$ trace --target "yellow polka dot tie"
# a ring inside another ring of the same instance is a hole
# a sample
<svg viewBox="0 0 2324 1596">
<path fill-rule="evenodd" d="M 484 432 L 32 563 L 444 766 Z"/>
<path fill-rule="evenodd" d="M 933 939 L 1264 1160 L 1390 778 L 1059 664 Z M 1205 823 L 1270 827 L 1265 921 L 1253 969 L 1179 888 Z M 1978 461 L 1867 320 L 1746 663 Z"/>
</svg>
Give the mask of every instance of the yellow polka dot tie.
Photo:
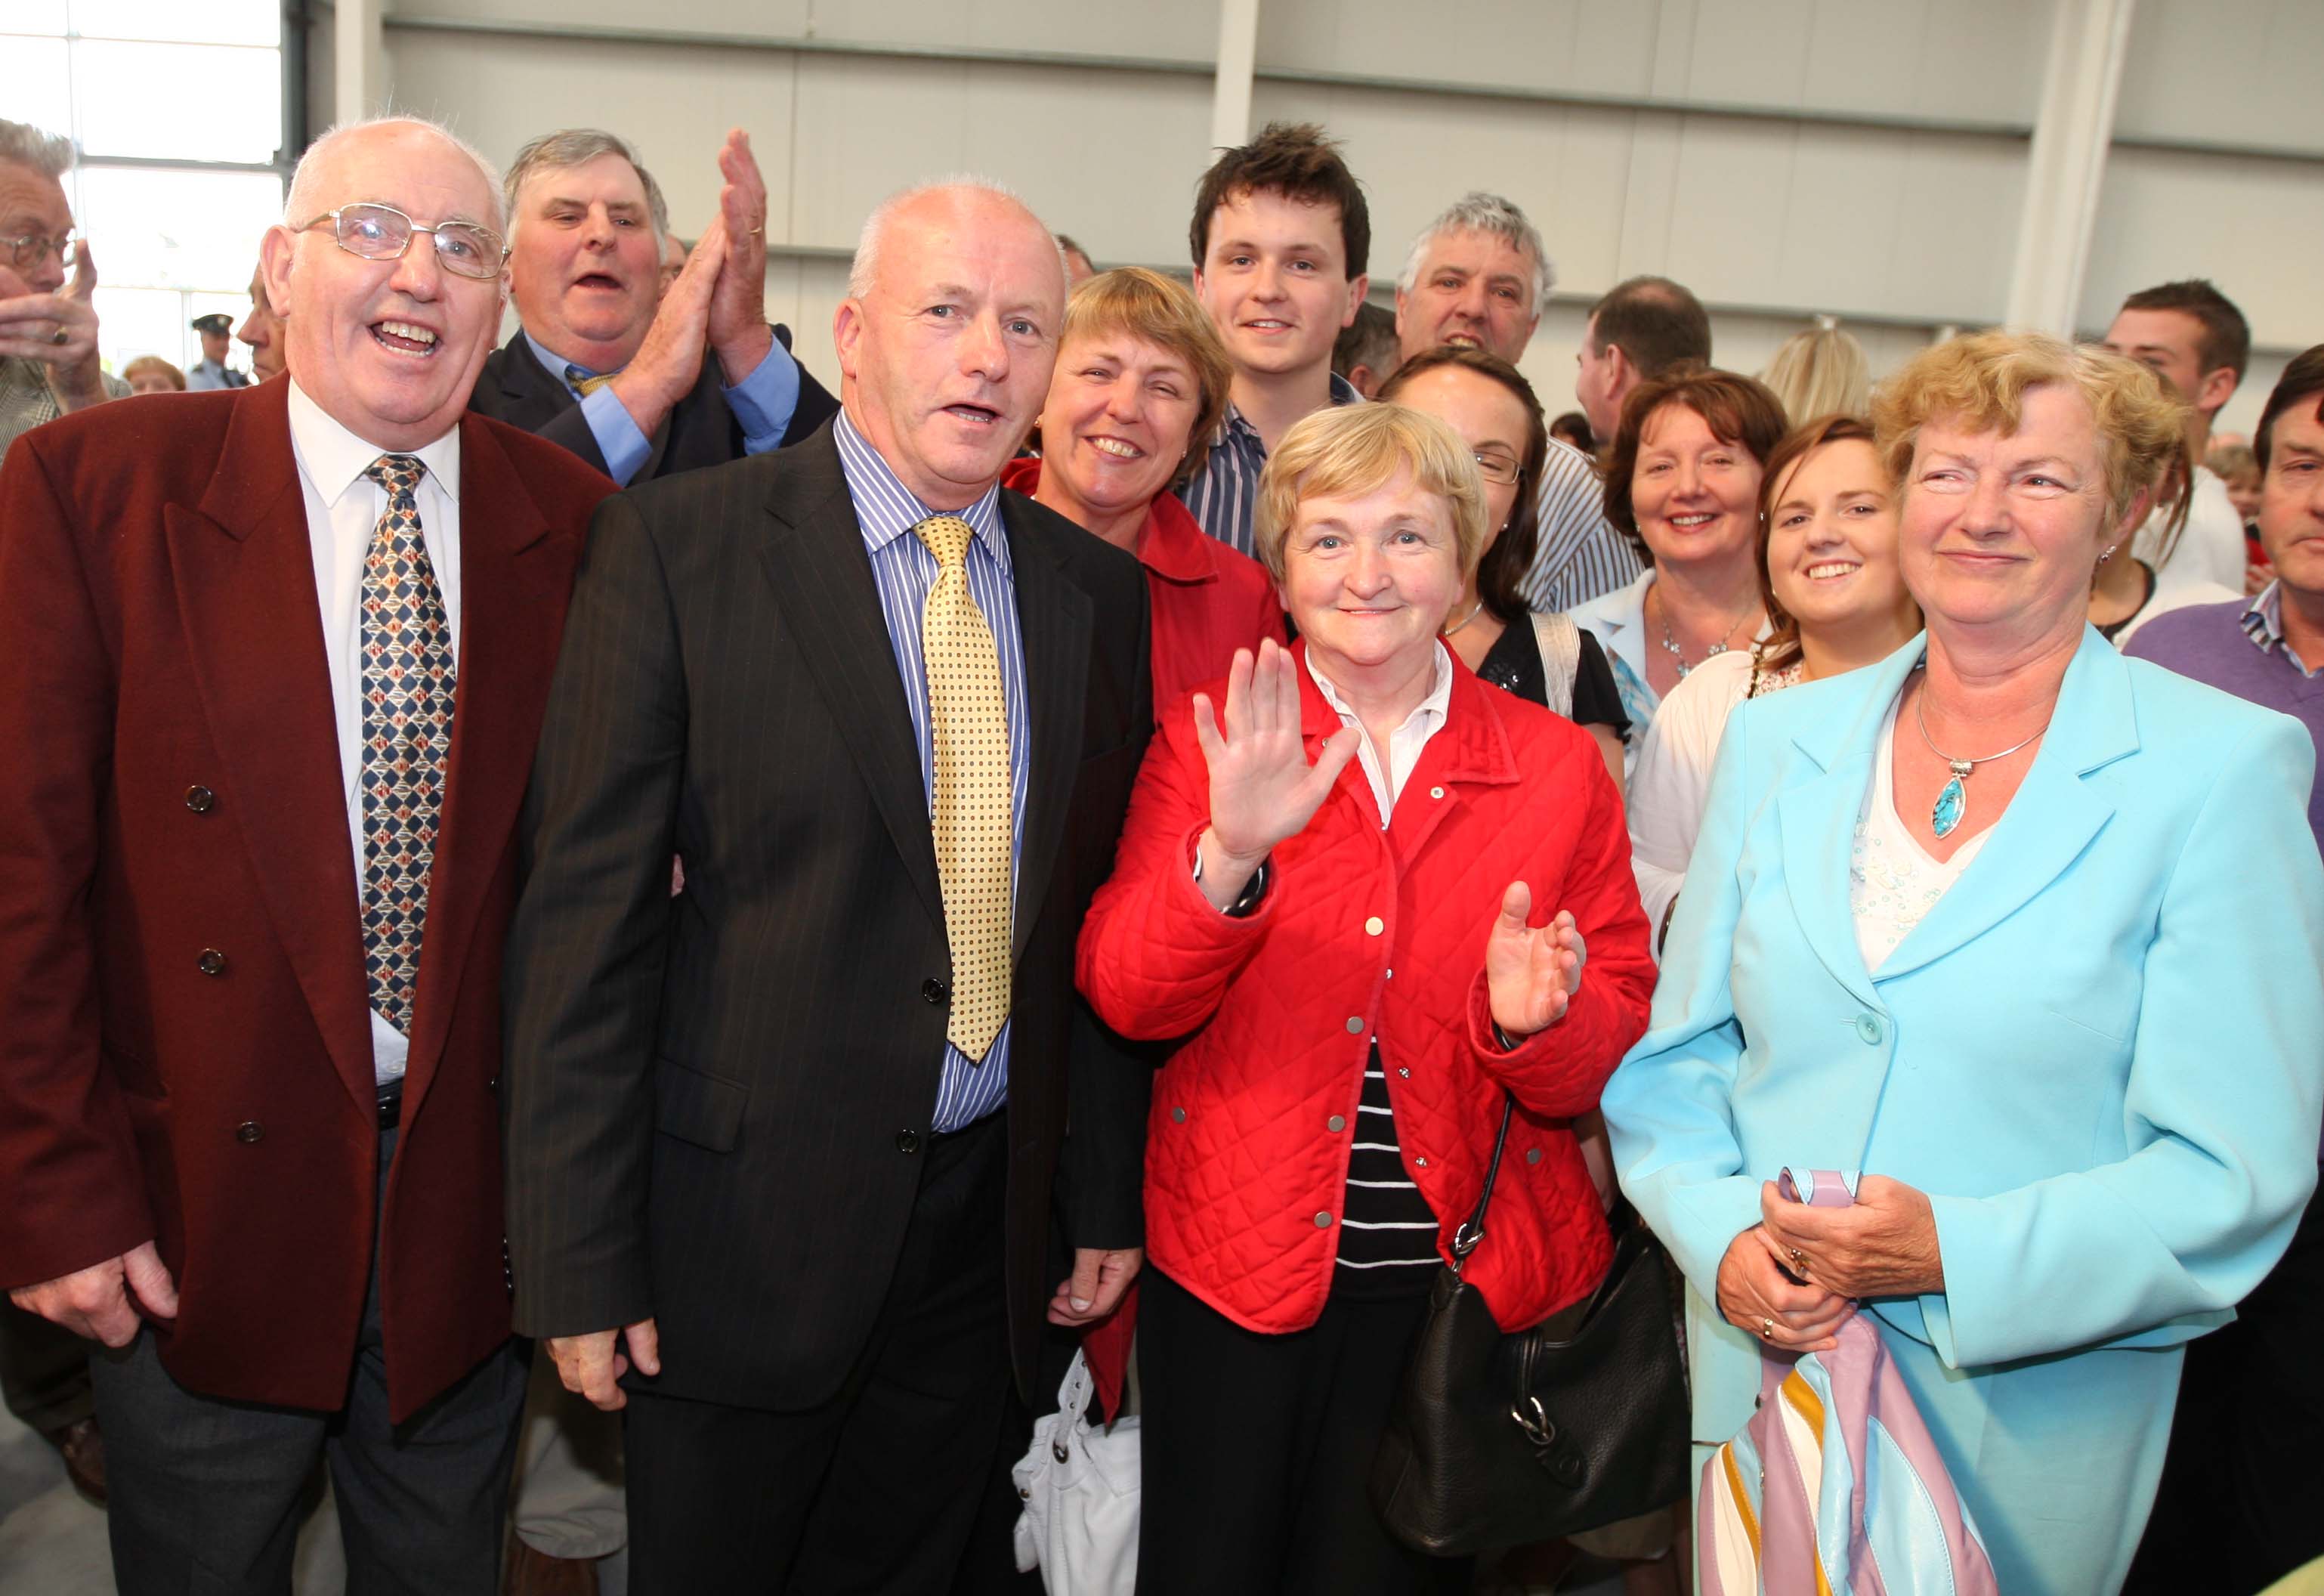
<svg viewBox="0 0 2324 1596">
<path fill-rule="evenodd" d="M 1012 792 L 1005 702 L 995 641 L 969 588 L 965 559 L 973 530 L 960 518 L 937 515 L 912 528 L 941 567 L 922 608 L 922 641 L 933 733 L 934 768 L 932 825 L 952 960 L 952 1011 L 946 1038 L 966 1058 L 981 1060 L 1003 1025 L 1010 1006 L 1012 900 Z"/>
</svg>

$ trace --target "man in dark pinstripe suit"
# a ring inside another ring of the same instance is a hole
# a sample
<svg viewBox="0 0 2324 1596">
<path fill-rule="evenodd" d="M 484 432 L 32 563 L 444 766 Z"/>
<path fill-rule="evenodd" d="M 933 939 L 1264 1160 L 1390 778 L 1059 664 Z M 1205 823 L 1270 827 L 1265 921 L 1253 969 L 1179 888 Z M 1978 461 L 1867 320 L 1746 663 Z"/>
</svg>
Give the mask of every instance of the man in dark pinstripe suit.
<svg viewBox="0 0 2324 1596">
<path fill-rule="evenodd" d="M 594 527 L 538 756 L 526 828 L 530 872 L 507 964 L 509 1224 L 520 1328 L 540 1337 L 568 1387 L 627 1413 L 633 1582 L 638 1591 L 946 1589 L 988 1474 L 1010 1372 L 1028 1388 L 1042 1316 L 1081 1323 L 1108 1312 L 1137 1268 L 1145 1078 L 1075 1008 L 1070 964 L 1082 911 L 1106 872 L 1151 721 L 1144 582 L 1136 562 L 996 483 L 1047 392 L 1065 292 L 1055 241 L 1013 198 L 973 184 L 907 193 L 873 214 L 836 325 L 844 411 L 793 449 L 659 481 L 613 500 Z M 972 1059 L 946 1038 L 958 967 L 930 825 L 936 752 L 920 621 L 939 569 L 924 521 L 967 522 L 966 588 L 991 634 L 1007 724 L 1014 994 L 999 1034 Z M 1060 1215 L 1075 1268 L 1051 1301 L 1046 1252 Z M 668 894 L 670 853 L 684 858 L 686 892 Z"/>
</svg>

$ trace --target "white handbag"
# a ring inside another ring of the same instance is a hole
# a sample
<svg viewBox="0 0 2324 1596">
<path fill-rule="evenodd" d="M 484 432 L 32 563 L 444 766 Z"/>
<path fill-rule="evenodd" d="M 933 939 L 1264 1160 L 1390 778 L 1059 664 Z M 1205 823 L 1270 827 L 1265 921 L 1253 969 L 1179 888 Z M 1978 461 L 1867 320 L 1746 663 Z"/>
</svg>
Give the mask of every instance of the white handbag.
<svg viewBox="0 0 2324 1596">
<path fill-rule="evenodd" d="M 1019 1572 L 1039 1570 L 1048 1596 L 1135 1596 L 1141 1468 L 1138 1418 L 1133 1415 L 1101 1429 L 1084 1422 L 1084 1415 L 1093 1394 L 1093 1378 L 1083 1355 L 1077 1351 L 1060 1388 L 1058 1411 L 1037 1419 L 1031 1446 L 1011 1471 L 1024 1506 L 1013 1532 Z"/>
</svg>

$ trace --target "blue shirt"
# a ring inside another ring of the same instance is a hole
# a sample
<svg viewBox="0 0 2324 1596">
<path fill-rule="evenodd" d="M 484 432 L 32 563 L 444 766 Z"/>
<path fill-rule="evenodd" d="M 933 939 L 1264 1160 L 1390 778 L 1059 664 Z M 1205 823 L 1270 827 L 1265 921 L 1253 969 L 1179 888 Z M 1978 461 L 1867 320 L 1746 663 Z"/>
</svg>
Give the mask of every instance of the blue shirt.
<svg viewBox="0 0 2324 1596">
<path fill-rule="evenodd" d="M 1258 485 L 1267 460 L 1267 448 L 1257 429 L 1231 402 L 1215 438 L 1207 447 L 1204 466 L 1180 490 L 1181 498 L 1206 534 L 1248 556 L 1255 554 L 1253 515 Z M 1363 402 L 1361 394 L 1335 372 L 1328 376 L 1331 406 Z"/>
<path fill-rule="evenodd" d="M 997 482 L 964 511 L 937 512 L 918 501 L 843 412 L 834 422 L 834 432 L 908 708 L 919 756 L 925 792 L 933 807 L 934 751 L 921 628 L 926 599 L 939 574 L 938 562 L 911 528 L 940 512 L 955 514 L 973 530 L 966 560 L 969 588 L 995 640 L 1004 697 L 1012 788 L 1012 888 L 1020 877 L 1030 750 L 1025 670 L 1009 543 L 999 514 Z M 972 1123 L 1005 1103 L 1013 1021 L 1005 1021 L 980 1063 L 946 1042 L 932 1129 L 949 1132 Z"/>
<path fill-rule="evenodd" d="M 586 378 L 602 374 L 562 358 L 527 332 L 523 335 L 539 362 L 576 397 L 612 479 L 624 487 L 650 456 L 650 443 L 609 386 L 583 397 L 572 371 Z M 767 357 L 737 387 L 722 387 L 722 393 L 743 431 L 746 454 L 757 455 L 778 448 L 795 412 L 801 387 L 799 367 L 779 339 L 772 339 Z M 705 360 L 715 360 L 715 352 L 706 352 Z"/>
</svg>

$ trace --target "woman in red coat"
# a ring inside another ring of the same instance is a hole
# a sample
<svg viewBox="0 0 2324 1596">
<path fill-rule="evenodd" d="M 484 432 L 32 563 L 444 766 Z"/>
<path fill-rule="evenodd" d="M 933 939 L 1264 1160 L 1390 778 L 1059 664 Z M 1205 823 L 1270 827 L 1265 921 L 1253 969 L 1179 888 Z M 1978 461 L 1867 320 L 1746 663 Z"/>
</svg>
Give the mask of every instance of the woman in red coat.
<svg viewBox="0 0 2324 1596">
<path fill-rule="evenodd" d="M 1506 1093 L 1518 1105 L 1486 1240 L 1465 1267 L 1506 1329 L 1529 1326 L 1589 1293 L 1611 1259 L 1601 1209 L 1570 1129 L 1645 1025 L 1652 975 L 1618 797 L 1593 743 L 1572 723 L 1483 686 L 1455 661 L 1439 634 L 1483 543 L 1484 497 L 1473 458 L 1443 422 L 1397 405 L 1321 411 L 1291 429 L 1270 458 L 1256 512 L 1258 543 L 1303 641 L 1237 657 L 1227 679 L 1167 713 L 1142 769 L 1112 879 L 1094 900 L 1079 943 L 1078 983 L 1106 1023 L 1133 1038 L 1188 1038 L 1155 1079 L 1146 1182 L 1148 1262 L 1139 1338 L 1145 1457 L 1141 1583 L 1154 1591 L 1388 1592 L 1467 1589 L 1466 1564 L 1425 1557 L 1392 1542 L 1368 1506 L 1364 1483 L 1434 1278 L 1455 1227 L 1475 1204 Z"/>
<path fill-rule="evenodd" d="M 1021 492 L 1139 558 L 1146 571 L 1151 605 L 1151 666 L 1157 714 L 1177 703 L 1190 688 L 1224 675 L 1236 650 L 1285 638 L 1283 613 L 1269 577 L 1259 563 L 1204 534 L 1169 485 L 1184 468 L 1194 440 L 1208 438 L 1225 413 L 1232 367 L 1207 314 L 1185 287 L 1149 270 L 1129 268 L 1102 273 L 1083 282 L 1072 295 L 1051 383 L 1040 417 L 1041 457 L 1014 460 L 1003 472 L 1002 485 Z"/>
</svg>

